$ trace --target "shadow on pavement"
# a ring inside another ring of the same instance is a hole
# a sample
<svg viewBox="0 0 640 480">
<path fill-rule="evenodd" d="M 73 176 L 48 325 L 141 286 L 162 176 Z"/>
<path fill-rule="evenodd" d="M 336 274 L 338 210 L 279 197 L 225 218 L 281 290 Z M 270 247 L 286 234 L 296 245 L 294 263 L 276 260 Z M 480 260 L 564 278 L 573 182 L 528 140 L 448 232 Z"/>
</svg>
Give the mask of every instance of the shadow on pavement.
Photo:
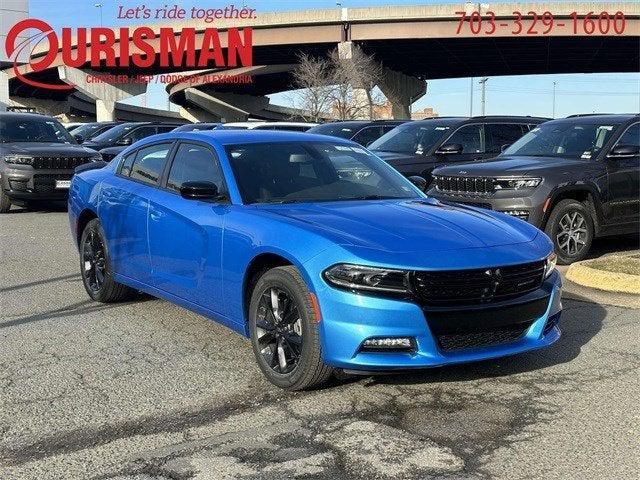
<svg viewBox="0 0 640 480">
<path fill-rule="evenodd" d="M 588 259 L 597 258 L 607 254 L 622 252 L 626 252 L 640 249 L 640 236 L 635 234 L 631 235 L 626 235 L 611 237 L 606 237 L 594 239 L 591 249 L 587 257 Z"/>
<path fill-rule="evenodd" d="M 589 342 L 601 329 L 607 312 L 601 305 L 593 303 L 585 298 L 574 295 L 571 300 L 563 299 L 564 307 L 563 315 L 560 325 L 562 335 L 560 339 L 550 347 L 521 354 L 497 359 L 451 366 L 440 367 L 399 374 L 375 376 L 373 383 L 392 384 L 408 384 L 464 381 L 483 378 L 500 377 L 537 370 L 572 361 L 580 354 L 581 348 Z"/>
</svg>

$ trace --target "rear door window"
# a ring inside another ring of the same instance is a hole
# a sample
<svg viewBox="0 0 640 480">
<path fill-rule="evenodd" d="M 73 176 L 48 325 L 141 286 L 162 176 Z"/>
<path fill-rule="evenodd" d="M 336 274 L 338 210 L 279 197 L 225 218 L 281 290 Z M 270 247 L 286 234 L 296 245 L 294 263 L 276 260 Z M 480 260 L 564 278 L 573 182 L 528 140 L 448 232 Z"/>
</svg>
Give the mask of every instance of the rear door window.
<svg viewBox="0 0 640 480">
<path fill-rule="evenodd" d="M 523 136 L 523 125 L 517 124 L 486 124 L 485 126 L 486 144 L 486 152 L 498 154 L 502 152 L 502 147 L 510 145 Z"/>
</svg>

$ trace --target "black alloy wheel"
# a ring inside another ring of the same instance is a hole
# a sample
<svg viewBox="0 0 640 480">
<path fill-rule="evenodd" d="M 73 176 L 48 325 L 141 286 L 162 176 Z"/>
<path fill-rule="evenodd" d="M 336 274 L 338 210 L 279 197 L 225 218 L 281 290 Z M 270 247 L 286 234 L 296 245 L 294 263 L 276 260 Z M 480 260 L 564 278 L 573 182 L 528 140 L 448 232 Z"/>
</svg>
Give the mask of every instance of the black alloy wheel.
<svg viewBox="0 0 640 480">
<path fill-rule="evenodd" d="M 279 288 L 271 287 L 263 292 L 258 307 L 258 317 L 256 321 L 256 327 L 257 339 L 261 354 L 266 364 L 276 373 L 285 374 L 289 373 L 295 369 L 299 363 L 303 344 L 302 321 L 297 304 L 289 293 Z"/>
<path fill-rule="evenodd" d="M 79 244 L 81 275 L 85 289 L 92 299 L 100 302 L 107 303 L 119 301 L 129 296 L 134 290 L 115 281 L 113 277 L 106 237 L 98 219 L 93 219 L 87 223 L 82 233 Z"/>
<path fill-rule="evenodd" d="M 280 266 L 263 272 L 250 286 L 251 296 L 248 311 L 248 325 L 255 357 L 259 367 L 265 376 L 271 383 L 288 390 L 301 390 L 315 388 L 326 382 L 333 372 L 333 368 L 325 364 L 323 360 L 320 339 L 320 325 L 319 310 L 312 305 L 312 297 L 304 280 L 296 268 L 292 266 Z"/>
</svg>

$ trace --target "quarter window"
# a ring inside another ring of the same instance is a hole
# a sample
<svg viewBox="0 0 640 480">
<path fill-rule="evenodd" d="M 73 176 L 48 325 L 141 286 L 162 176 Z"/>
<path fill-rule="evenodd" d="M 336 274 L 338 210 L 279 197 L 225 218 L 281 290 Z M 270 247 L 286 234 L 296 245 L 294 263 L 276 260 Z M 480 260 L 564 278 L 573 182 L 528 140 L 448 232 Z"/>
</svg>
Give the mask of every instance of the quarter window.
<svg viewBox="0 0 640 480">
<path fill-rule="evenodd" d="M 124 176 L 129 176 L 131 172 L 131 168 L 134 160 L 136 156 L 136 152 L 133 152 L 124 157 L 120 168 L 120 174 Z"/>
<path fill-rule="evenodd" d="M 617 142 L 617 145 L 633 146 L 640 147 L 640 123 L 637 123 L 630 126 Z"/>
<path fill-rule="evenodd" d="M 210 149 L 199 145 L 183 143 L 179 146 L 170 170 L 167 187 L 172 190 L 179 191 L 182 185 L 186 182 L 195 181 L 210 182 L 215 184 L 218 188 L 219 193 L 223 191 L 223 176 L 216 157 Z"/>
<path fill-rule="evenodd" d="M 152 185 L 157 184 L 163 169 L 171 144 L 156 144 L 138 150 L 129 175 L 133 179 Z"/>
</svg>

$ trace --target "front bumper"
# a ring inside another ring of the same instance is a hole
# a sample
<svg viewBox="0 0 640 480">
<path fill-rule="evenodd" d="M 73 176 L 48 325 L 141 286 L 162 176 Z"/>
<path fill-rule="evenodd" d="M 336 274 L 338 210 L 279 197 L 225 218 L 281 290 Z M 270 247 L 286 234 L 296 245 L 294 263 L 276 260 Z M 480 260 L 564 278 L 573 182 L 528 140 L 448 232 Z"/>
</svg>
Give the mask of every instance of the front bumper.
<svg viewBox="0 0 640 480">
<path fill-rule="evenodd" d="M 68 188 L 56 188 L 56 180 L 66 181 L 70 181 L 74 173 L 74 170 L 58 169 L 34 169 L 26 166 L 19 168 L 5 168 L 0 173 L 0 187 L 11 200 L 24 201 L 55 200 L 65 200 L 68 196 Z"/>
<path fill-rule="evenodd" d="M 545 195 L 536 190 L 529 196 L 513 196 L 506 192 L 502 192 L 498 194 L 483 195 L 463 194 L 456 194 L 444 193 L 433 188 L 426 193 L 439 200 L 443 201 L 463 204 L 497 211 L 509 214 L 526 221 L 541 229 L 544 218 L 543 206 L 546 199 Z"/>
<path fill-rule="evenodd" d="M 500 303 L 515 307 L 514 322 L 518 321 L 517 305 L 522 305 L 532 298 L 545 299 L 545 306 L 539 315 L 532 319 L 520 337 L 501 343 L 478 347 L 447 349 L 443 348 L 441 340 L 431 329 L 430 312 L 411 302 L 393 299 L 361 295 L 334 289 L 329 287 L 317 293 L 322 313 L 320 327 L 323 356 L 326 363 L 335 367 L 357 371 L 383 371 L 433 367 L 502 357 L 545 347 L 555 342 L 561 335 L 557 325 L 561 312 L 561 278 L 557 271 L 544 281 L 539 289 L 524 297 Z M 364 351 L 360 348 L 366 339 L 381 337 L 410 337 L 415 339 L 415 349 L 410 352 L 374 352 Z"/>
</svg>

